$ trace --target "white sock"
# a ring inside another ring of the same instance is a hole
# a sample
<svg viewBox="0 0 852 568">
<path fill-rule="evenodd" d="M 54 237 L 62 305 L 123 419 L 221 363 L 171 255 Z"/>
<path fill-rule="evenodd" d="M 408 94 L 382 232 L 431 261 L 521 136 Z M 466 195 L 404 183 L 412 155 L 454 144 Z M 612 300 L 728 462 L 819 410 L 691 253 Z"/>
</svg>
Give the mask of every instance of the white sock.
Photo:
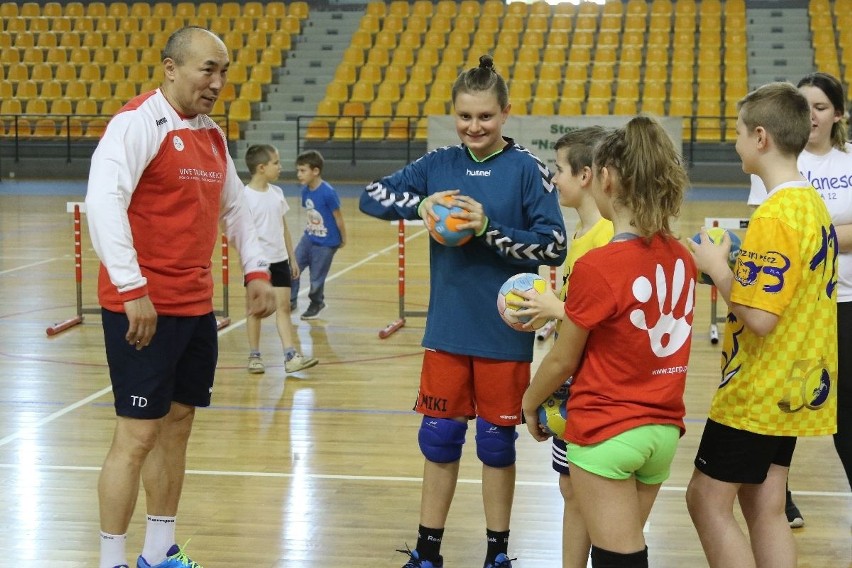
<svg viewBox="0 0 852 568">
<path fill-rule="evenodd" d="M 126 540 L 126 534 L 120 535 L 114 535 L 100 531 L 100 568 L 113 568 L 116 566 L 127 565 L 126 548 L 125 550 Z"/>
<path fill-rule="evenodd" d="M 164 561 L 167 557 L 166 553 L 175 543 L 175 517 L 156 516 L 148 515 L 147 520 L 145 540 L 142 552 L 142 556 L 150 566 L 154 566 Z"/>
</svg>

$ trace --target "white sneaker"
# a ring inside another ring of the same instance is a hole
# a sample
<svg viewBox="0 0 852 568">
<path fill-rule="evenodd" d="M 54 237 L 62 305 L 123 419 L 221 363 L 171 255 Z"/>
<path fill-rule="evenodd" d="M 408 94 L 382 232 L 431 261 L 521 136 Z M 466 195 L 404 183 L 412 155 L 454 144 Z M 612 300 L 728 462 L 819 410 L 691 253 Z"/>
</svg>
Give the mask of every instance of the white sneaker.
<svg viewBox="0 0 852 568">
<path fill-rule="evenodd" d="M 260 356 L 258 355 L 253 355 L 249 357 L 248 362 L 247 369 L 249 373 L 254 374 L 261 374 L 265 373 L 265 366 Z"/>
<path fill-rule="evenodd" d="M 298 353 L 296 353 L 290 360 L 285 362 L 285 369 L 286 373 L 293 373 L 310 368 L 318 364 L 318 359 L 314 358 L 307 358 Z"/>
</svg>

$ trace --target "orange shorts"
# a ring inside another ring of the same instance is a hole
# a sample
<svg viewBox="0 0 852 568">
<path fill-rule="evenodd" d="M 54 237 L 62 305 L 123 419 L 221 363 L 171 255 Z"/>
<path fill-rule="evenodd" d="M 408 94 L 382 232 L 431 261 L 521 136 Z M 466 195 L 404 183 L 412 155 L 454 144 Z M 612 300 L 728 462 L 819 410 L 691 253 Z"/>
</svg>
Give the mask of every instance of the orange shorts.
<svg viewBox="0 0 852 568">
<path fill-rule="evenodd" d="M 428 349 L 424 354 L 419 393 L 414 409 L 419 413 L 433 417 L 448 418 L 479 416 L 495 425 L 509 426 L 521 424 L 521 399 L 530 382 L 530 362 L 507 361 L 455 354 Z"/>
</svg>

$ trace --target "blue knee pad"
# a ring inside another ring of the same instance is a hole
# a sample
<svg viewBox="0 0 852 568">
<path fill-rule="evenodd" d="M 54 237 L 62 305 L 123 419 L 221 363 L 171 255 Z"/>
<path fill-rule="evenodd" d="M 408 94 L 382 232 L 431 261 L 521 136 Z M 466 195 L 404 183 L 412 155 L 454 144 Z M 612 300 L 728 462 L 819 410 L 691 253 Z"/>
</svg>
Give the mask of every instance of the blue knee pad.
<svg viewBox="0 0 852 568">
<path fill-rule="evenodd" d="M 418 436 L 419 445 L 422 453 L 428 460 L 437 463 L 450 463 L 460 460 L 462 453 L 462 446 L 465 441 L 465 436 L 467 429 L 467 423 L 449 419 L 424 416 L 421 425 Z"/>
<path fill-rule="evenodd" d="M 516 460 L 515 440 L 519 437 L 514 426 L 497 426 L 477 416 L 476 426 L 477 432 L 476 436 L 477 450 L 477 455 L 481 462 L 489 467 L 501 468 L 513 465 Z"/>
</svg>

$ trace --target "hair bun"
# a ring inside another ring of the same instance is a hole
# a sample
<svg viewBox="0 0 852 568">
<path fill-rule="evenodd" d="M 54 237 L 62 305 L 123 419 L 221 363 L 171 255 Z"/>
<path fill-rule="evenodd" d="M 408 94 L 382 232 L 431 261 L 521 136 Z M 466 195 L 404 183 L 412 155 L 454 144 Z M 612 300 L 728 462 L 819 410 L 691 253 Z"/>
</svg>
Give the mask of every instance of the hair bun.
<svg viewBox="0 0 852 568">
<path fill-rule="evenodd" d="M 493 70 L 494 66 L 493 58 L 489 55 L 482 55 L 479 59 L 479 68 Z"/>
</svg>

